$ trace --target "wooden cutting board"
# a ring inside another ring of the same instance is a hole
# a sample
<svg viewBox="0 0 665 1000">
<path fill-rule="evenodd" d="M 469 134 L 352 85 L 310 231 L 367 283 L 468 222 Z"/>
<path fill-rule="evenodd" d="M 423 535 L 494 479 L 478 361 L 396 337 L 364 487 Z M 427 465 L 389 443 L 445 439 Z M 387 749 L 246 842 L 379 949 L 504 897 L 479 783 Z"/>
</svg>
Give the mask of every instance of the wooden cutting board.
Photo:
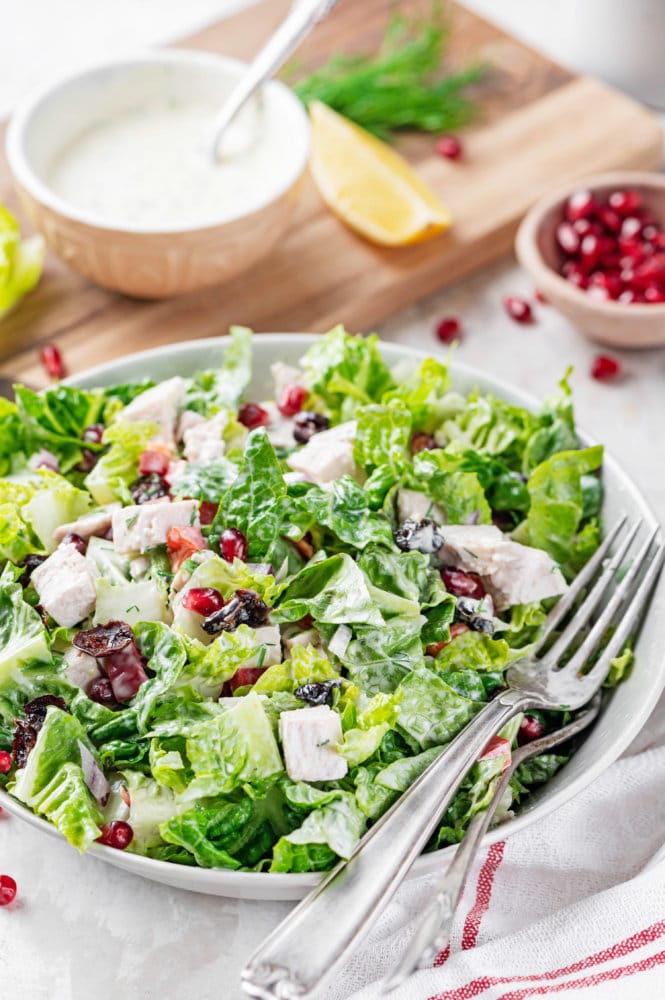
<svg viewBox="0 0 665 1000">
<path fill-rule="evenodd" d="M 596 81 L 571 74 L 463 8 L 452 6 L 451 66 L 486 59 L 494 67 L 476 91 L 483 117 L 464 136 L 466 154 L 463 162 L 449 163 L 434 153 L 434 137 L 409 135 L 400 140 L 400 147 L 453 212 L 455 227 L 432 243 L 392 251 L 375 247 L 351 233 L 326 209 L 309 177 L 289 235 L 269 257 L 244 276 L 225 286 L 171 301 L 139 302 L 102 290 L 70 271 L 51 254 L 40 287 L 0 325 L 0 370 L 40 385 L 45 380 L 37 359 L 37 347 L 53 340 L 60 346 L 70 373 L 129 352 L 179 340 L 225 333 L 232 322 L 249 325 L 258 330 L 324 330 L 340 320 L 353 330 L 366 330 L 392 313 L 510 251 L 515 227 L 530 204 L 553 186 L 603 169 L 654 168 L 662 162 L 662 132 L 655 118 L 634 101 Z M 317 66 L 335 51 L 373 51 L 377 48 L 394 4 L 389 0 L 341 0 L 327 21 L 320 25 L 297 55 L 306 66 Z M 209 27 L 180 44 L 249 58 L 282 18 L 291 0 L 266 1 Z M 7 164 L 0 158 L 0 198 L 16 208 Z M 432 0 L 407 0 L 398 5 L 401 12 L 421 15 L 429 12 Z"/>
</svg>

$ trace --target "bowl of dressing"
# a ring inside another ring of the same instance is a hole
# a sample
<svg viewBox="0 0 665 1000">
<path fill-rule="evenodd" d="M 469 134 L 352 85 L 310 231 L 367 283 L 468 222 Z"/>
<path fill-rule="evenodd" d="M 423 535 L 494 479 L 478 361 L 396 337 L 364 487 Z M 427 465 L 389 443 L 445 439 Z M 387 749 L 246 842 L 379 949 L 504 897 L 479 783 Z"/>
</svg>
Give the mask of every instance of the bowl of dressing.
<svg viewBox="0 0 665 1000">
<path fill-rule="evenodd" d="M 105 63 L 61 80 L 27 99 L 13 114 L 7 133 L 7 157 L 23 207 L 52 250 L 74 269 L 102 286 L 142 298 L 170 297 L 228 281 L 266 255 L 286 232 L 309 157 L 310 135 L 308 119 L 300 102 L 284 84 L 271 80 L 237 118 L 226 154 L 214 162 L 207 151 L 214 117 L 246 66 L 240 61 L 207 53 L 184 50 L 165 50 Z"/>
</svg>

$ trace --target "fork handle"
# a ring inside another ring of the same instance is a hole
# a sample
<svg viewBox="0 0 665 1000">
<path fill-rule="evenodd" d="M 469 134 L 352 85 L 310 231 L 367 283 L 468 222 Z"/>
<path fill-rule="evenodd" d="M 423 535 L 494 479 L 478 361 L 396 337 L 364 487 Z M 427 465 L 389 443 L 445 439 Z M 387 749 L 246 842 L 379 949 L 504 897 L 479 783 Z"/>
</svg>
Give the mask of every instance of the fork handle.
<svg viewBox="0 0 665 1000">
<path fill-rule="evenodd" d="M 289 1000 L 308 997 L 328 982 L 359 939 L 364 936 L 393 895 L 438 824 L 466 773 L 482 753 L 490 739 L 512 718 L 534 703 L 521 691 L 510 689 L 499 695 L 478 714 L 375 825 L 356 847 L 348 861 L 339 864 L 282 923 L 256 951 L 243 971 L 243 988 L 246 994 L 259 1000 Z"/>
</svg>

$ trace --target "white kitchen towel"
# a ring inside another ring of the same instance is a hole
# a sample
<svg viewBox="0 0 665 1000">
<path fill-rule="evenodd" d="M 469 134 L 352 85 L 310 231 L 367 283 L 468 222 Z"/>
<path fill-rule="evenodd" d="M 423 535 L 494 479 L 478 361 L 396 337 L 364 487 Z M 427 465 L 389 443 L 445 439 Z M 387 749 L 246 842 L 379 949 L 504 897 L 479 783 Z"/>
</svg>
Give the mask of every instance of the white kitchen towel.
<svg viewBox="0 0 665 1000">
<path fill-rule="evenodd" d="M 582 1000 L 665 1000 L 665 703 L 663 699 L 649 723 L 625 755 L 573 801 L 522 832 L 481 852 L 471 873 L 454 924 L 450 948 L 438 957 L 433 968 L 420 972 L 391 996 L 396 1000 L 516 1000 L 567 998 Z M 327 1000 L 375 1000 L 382 996 L 379 982 L 407 941 L 433 883 L 430 876 L 404 885 L 370 937 L 325 996 Z"/>
</svg>

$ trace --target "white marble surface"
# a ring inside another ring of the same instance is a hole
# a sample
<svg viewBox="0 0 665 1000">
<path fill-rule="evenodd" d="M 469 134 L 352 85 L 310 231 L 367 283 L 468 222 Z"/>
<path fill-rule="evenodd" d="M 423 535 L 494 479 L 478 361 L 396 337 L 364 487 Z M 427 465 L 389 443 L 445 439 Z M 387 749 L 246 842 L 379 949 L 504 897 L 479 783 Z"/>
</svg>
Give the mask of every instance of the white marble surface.
<svg viewBox="0 0 665 1000">
<path fill-rule="evenodd" d="M 239 997 L 238 974 L 245 958 L 288 908 L 288 904 L 228 901 L 182 892 L 134 878 L 88 857 L 80 859 L 70 847 L 5 816 L 0 817 L 0 871 L 14 875 L 20 888 L 17 902 L 0 913 L 0 996 L 29 1000 L 229 1000 Z M 570 363 L 576 367 L 573 380 L 580 425 L 606 443 L 644 489 L 661 519 L 665 519 L 665 481 L 662 438 L 665 428 L 665 351 L 622 355 L 626 375 L 619 384 L 601 385 L 588 378 L 588 368 L 597 349 L 579 336 L 547 306 L 536 306 L 537 323 L 521 328 L 506 317 L 500 305 L 504 294 L 530 294 L 529 280 L 510 261 L 492 268 L 404 312 L 379 329 L 384 337 L 426 348 L 437 345 L 432 332 L 437 318 L 454 313 L 464 318 L 465 336 L 459 350 L 460 360 L 483 367 L 541 396 L 551 390 Z M 242 6 L 242 0 L 187 0 L 114 0 L 113 5 L 80 0 L 25 0 L 4 12 L 0 46 L 0 113 L 8 111 L 28 86 L 75 63 L 142 44 L 164 41 L 192 29 L 224 11 Z M 496 8 L 503 23 L 518 29 L 532 41 L 563 47 L 552 0 L 474 0 L 468 4 L 489 14 Z"/>
</svg>

